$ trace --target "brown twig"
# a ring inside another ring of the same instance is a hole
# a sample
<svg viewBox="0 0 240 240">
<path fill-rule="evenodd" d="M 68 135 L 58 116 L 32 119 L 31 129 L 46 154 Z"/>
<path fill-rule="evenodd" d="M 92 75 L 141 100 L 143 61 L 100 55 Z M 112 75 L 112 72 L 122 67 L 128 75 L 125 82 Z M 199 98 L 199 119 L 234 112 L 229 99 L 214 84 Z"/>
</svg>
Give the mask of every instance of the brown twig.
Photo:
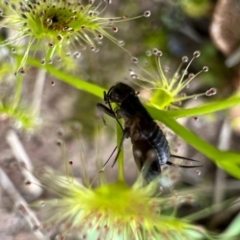
<svg viewBox="0 0 240 240">
<path fill-rule="evenodd" d="M 29 225 L 36 237 L 41 240 L 45 240 L 47 239 L 40 230 L 40 223 L 39 221 L 32 210 L 29 208 L 27 203 L 22 197 L 17 190 L 7 175 L 1 167 L 0 170 L 0 182 L 3 188 L 13 200 L 17 209 L 25 219 Z"/>
<path fill-rule="evenodd" d="M 36 177 L 32 174 L 33 167 L 31 161 L 26 152 L 19 139 L 17 135 L 14 130 L 9 130 L 7 133 L 6 138 L 7 142 L 9 145 L 12 151 L 14 156 L 18 162 L 19 163 L 21 172 L 24 177 L 26 181 L 24 186 L 24 189 L 31 194 L 34 198 L 38 198 L 42 193 L 43 191 L 41 187 L 40 188 L 40 183 Z M 27 185 L 26 183 L 27 181 L 28 183 Z"/>
</svg>

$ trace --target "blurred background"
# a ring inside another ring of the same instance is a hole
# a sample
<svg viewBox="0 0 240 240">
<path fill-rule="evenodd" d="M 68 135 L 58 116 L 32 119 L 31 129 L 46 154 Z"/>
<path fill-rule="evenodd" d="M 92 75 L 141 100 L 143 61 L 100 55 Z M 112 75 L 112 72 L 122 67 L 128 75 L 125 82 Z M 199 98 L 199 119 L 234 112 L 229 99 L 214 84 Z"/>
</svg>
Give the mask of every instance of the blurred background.
<svg viewBox="0 0 240 240">
<path fill-rule="evenodd" d="M 236 0 L 141 0 L 133 1 L 123 0 L 119 1 L 113 0 L 103 15 L 107 17 L 114 16 L 138 16 L 147 10 L 151 10 L 151 17 L 118 23 L 119 32 L 113 34 L 116 38 L 125 42 L 125 51 L 106 38 L 99 47 L 99 52 L 93 52 L 88 49 L 81 52 L 81 57 L 76 60 L 77 68 L 73 69 L 65 69 L 69 74 L 99 85 L 107 89 L 117 82 L 126 82 L 141 92 L 141 88 L 133 83 L 129 76 L 129 69 L 136 68 L 131 62 L 131 55 L 136 57 L 141 61 L 147 58 L 146 51 L 157 48 L 163 52 L 162 64 L 164 69 L 168 69 L 170 75 L 174 73 L 181 61 L 182 55 L 191 58 L 194 51 L 199 50 L 202 55 L 191 64 L 189 71 L 195 73 L 201 70 L 203 66 L 209 66 L 209 72 L 198 76 L 186 90 L 188 94 L 203 92 L 212 87 L 217 88 L 217 94 L 211 98 L 203 97 L 184 102 L 182 107 L 193 107 L 209 101 L 227 98 L 234 92 L 239 91 L 240 85 L 239 77 L 240 47 L 240 2 Z M 25 178 L 30 172 L 20 173 L 17 158 L 26 159 L 31 169 L 40 169 L 45 166 L 64 173 L 64 155 L 67 151 L 67 158 L 74 162 L 73 169 L 75 177 L 81 180 L 81 171 L 83 158 L 90 178 L 94 178 L 98 172 L 99 163 L 104 163 L 116 145 L 115 134 L 115 120 L 106 117 L 107 124 L 105 128 L 96 108 L 97 103 L 103 103 L 103 99 L 98 98 L 60 81 L 44 71 L 28 66 L 22 82 L 21 97 L 22 107 L 26 106 L 33 100 L 38 79 L 44 79 L 43 91 L 38 100 L 40 117 L 37 121 L 37 125 L 35 129 L 26 130 L 16 121 L 8 116 L 5 111 L 0 112 L 0 164 L 1 168 L 0 187 L 0 240 L 37 239 L 30 231 L 27 221 L 17 213 L 15 202 L 19 196 L 15 193 L 9 194 L 4 187 L 12 183 L 14 188 L 27 203 L 43 198 L 52 197 L 47 191 L 26 188 Z M 239 196 L 240 190 L 240 182 L 216 167 L 213 163 L 184 142 L 174 134 L 168 134 L 172 148 L 179 155 L 199 160 L 203 165 L 200 176 L 193 170 L 178 169 L 174 181 L 174 189 L 177 189 L 179 195 L 188 192 L 194 196 L 195 201 L 191 204 L 183 204 L 178 215 L 183 216 L 235 197 Z M 223 149 L 228 150 L 240 151 L 239 143 L 240 137 L 240 107 L 235 107 L 227 111 L 201 116 L 197 120 L 193 118 L 180 119 L 180 122 L 209 142 Z M 5 66 L 6 62 L 12 62 L 11 57 L 2 47 L 0 61 L 1 68 L 0 92 L 1 102 L 5 103 L 11 101 L 17 86 L 12 70 Z M 239 211 L 240 204 L 236 204 L 197 221 L 211 231 L 222 232 Z M 133 183 L 137 176 L 138 172 L 131 153 L 131 144 L 128 139 L 124 144 L 126 164 L 126 177 L 129 184 Z M 110 181 L 116 180 L 117 166 L 111 168 L 110 163 L 105 170 Z M 59 138 L 63 139 L 66 145 L 66 149 L 63 153 L 56 142 Z M 9 30 L 2 28 L 0 33 L 3 40 L 10 35 Z"/>
</svg>

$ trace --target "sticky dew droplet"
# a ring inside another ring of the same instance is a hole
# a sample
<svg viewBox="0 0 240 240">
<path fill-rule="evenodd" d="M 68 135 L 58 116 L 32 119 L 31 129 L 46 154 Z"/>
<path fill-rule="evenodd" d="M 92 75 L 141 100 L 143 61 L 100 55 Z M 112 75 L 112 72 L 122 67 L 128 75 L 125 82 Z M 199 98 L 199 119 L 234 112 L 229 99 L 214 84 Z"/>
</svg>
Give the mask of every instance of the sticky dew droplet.
<svg viewBox="0 0 240 240">
<path fill-rule="evenodd" d="M 151 16 L 151 12 L 148 10 L 144 12 L 143 16 L 146 17 L 150 17 Z"/>
<path fill-rule="evenodd" d="M 196 168 L 195 172 L 199 177 L 201 175 L 201 171 L 197 169 Z"/>
<path fill-rule="evenodd" d="M 98 38 L 99 40 L 103 39 L 103 35 L 102 34 L 98 34 Z"/>
<path fill-rule="evenodd" d="M 132 74 L 131 77 L 133 79 L 138 79 L 138 75 L 134 74 Z"/>
<path fill-rule="evenodd" d="M 57 134 L 60 138 L 61 137 L 64 135 L 64 131 L 63 128 L 59 128 L 58 130 L 57 128 Z"/>
<path fill-rule="evenodd" d="M 159 50 L 157 48 L 153 48 L 152 51 L 152 52 L 155 56 Z"/>
<path fill-rule="evenodd" d="M 92 10 L 88 12 L 88 16 L 92 17 L 94 14 L 94 12 Z"/>
<path fill-rule="evenodd" d="M 151 57 L 152 56 L 152 52 L 149 50 L 148 49 L 145 53 L 147 57 Z"/>
<path fill-rule="evenodd" d="M 112 27 L 113 32 L 116 32 L 114 33 L 118 32 L 118 28 L 115 26 Z"/>
<path fill-rule="evenodd" d="M 182 76 L 184 76 L 188 75 L 187 67 L 185 70 L 184 68 L 181 72 Z"/>
<path fill-rule="evenodd" d="M 215 88 L 211 88 L 205 92 L 205 95 L 209 97 L 210 96 L 212 96 L 216 94 L 217 92 L 217 90 Z"/>
<path fill-rule="evenodd" d="M 125 44 L 126 43 L 122 40 L 118 40 L 118 45 L 120 46 L 124 46 Z"/>
<path fill-rule="evenodd" d="M 205 65 L 202 69 L 203 72 L 208 72 L 209 70 L 210 69 L 206 66 Z"/>
<path fill-rule="evenodd" d="M 193 117 L 194 121 L 198 121 L 200 119 L 196 116 Z"/>
<path fill-rule="evenodd" d="M 188 62 L 188 57 L 187 56 L 183 56 L 182 59 L 183 64 L 184 63 Z"/>
<path fill-rule="evenodd" d="M 190 80 L 194 78 L 195 76 L 195 74 L 191 73 L 188 74 L 188 79 Z"/>
<path fill-rule="evenodd" d="M 24 68 L 20 68 L 19 71 L 20 74 L 23 75 L 25 74 L 25 72 Z"/>
<path fill-rule="evenodd" d="M 60 42 L 63 38 L 59 33 L 57 36 L 57 38 Z"/>
<path fill-rule="evenodd" d="M 162 51 L 157 51 L 156 55 L 157 57 L 161 57 L 163 55 Z"/>
<path fill-rule="evenodd" d="M 132 57 L 131 62 L 135 64 L 139 63 L 138 62 L 138 59 L 136 57 Z"/>
<path fill-rule="evenodd" d="M 164 71 L 165 73 L 169 73 L 171 69 L 169 68 L 171 67 L 164 67 Z"/>
<path fill-rule="evenodd" d="M 96 51 L 96 47 L 94 46 L 92 46 L 90 47 L 91 51 L 95 52 Z"/>
<path fill-rule="evenodd" d="M 195 51 L 193 54 L 193 58 L 198 58 L 200 55 L 200 51 Z"/>
<path fill-rule="evenodd" d="M 56 142 L 57 146 L 62 146 L 63 145 L 63 141 L 61 139 L 57 139 Z"/>
<path fill-rule="evenodd" d="M 74 59 L 76 59 L 80 58 L 81 54 L 82 53 L 76 52 L 73 54 Z"/>
<path fill-rule="evenodd" d="M 24 183 L 26 185 L 31 185 L 31 181 L 27 180 L 25 180 Z"/>
</svg>

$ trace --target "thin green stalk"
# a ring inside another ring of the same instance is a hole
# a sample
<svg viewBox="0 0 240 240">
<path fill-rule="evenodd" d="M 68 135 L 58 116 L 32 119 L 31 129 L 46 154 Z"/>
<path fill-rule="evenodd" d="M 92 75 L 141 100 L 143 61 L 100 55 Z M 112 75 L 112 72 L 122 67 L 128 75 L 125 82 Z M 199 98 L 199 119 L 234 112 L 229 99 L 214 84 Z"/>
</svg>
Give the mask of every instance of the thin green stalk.
<svg viewBox="0 0 240 240">
<path fill-rule="evenodd" d="M 238 93 L 234 95 L 233 95 L 227 99 L 215 101 L 214 102 L 205 104 L 199 107 L 196 107 L 187 109 L 183 109 L 167 111 L 165 114 L 170 117 L 177 118 L 186 117 L 197 116 L 211 113 L 223 110 L 240 104 L 240 94 Z M 152 111 L 150 110 L 154 108 L 153 107 L 147 106 L 147 107 L 150 113 Z"/>
<path fill-rule="evenodd" d="M 228 151 L 222 151 L 205 141 L 199 137 L 194 133 L 187 129 L 183 126 L 179 124 L 176 120 L 170 117 L 169 117 L 165 114 L 159 114 L 157 109 L 152 115 L 154 119 L 155 119 L 163 123 L 172 130 L 179 136 L 181 137 L 188 143 L 196 149 L 212 160 L 218 165 L 224 169 L 232 175 L 237 178 L 240 179 L 240 153 L 236 152 Z"/>
<path fill-rule="evenodd" d="M 193 213 L 183 218 L 186 219 L 188 221 L 192 222 L 208 216 L 221 210 L 225 209 L 233 204 L 235 200 L 233 199 L 229 199 L 225 201 L 203 209 L 204 210 L 198 211 L 195 213 Z"/>
<path fill-rule="evenodd" d="M 170 117 L 176 118 L 196 116 L 207 114 L 226 109 L 240 104 L 240 94 L 236 94 L 226 99 L 217 101 L 210 103 L 205 104 L 201 106 L 188 109 L 181 109 L 177 110 L 165 111 L 157 110 Z M 52 75 L 61 80 L 79 89 L 83 90 L 96 96 L 102 98 L 103 96 L 103 91 L 107 90 L 92 83 L 87 82 L 84 80 L 73 76 L 69 74 L 57 69 L 51 65 L 43 65 L 37 60 L 33 58 L 28 57 L 28 63 L 33 66 L 40 68 L 43 68 L 49 71 Z M 150 106 L 146 106 L 147 110 L 152 114 L 157 109 Z"/>
<path fill-rule="evenodd" d="M 123 135 L 123 132 L 121 128 L 117 122 L 116 123 L 117 135 L 117 139 L 118 151 L 120 151 L 120 152 L 119 156 L 117 160 L 118 164 L 118 180 L 124 182 L 124 151 L 123 146 L 120 146 Z"/>
<path fill-rule="evenodd" d="M 14 96 L 13 105 L 12 104 L 13 108 L 13 112 L 16 109 L 19 104 L 20 98 L 21 98 L 22 88 L 22 76 L 20 75 L 19 74 L 16 78 L 16 84 Z"/>
<path fill-rule="evenodd" d="M 78 77 L 76 77 L 57 69 L 53 66 L 48 64 L 45 65 L 41 64 L 41 62 L 33 58 L 28 57 L 27 61 L 28 63 L 29 64 L 35 67 L 45 69 L 52 75 L 58 79 L 62 81 L 71 85 L 76 88 L 87 92 L 96 96 L 100 98 L 103 98 L 103 92 L 106 90 L 94 84 L 86 81 Z"/>
<path fill-rule="evenodd" d="M 186 109 L 171 110 L 167 111 L 157 109 L 154 107 L 150 106 L 146 106 L 147 109 L 150 114 L 154 113 L 156 110 L 163 114 L 168 115 L 166 116 L 175 118 L 190 117 L 199 116 L 201 115 L 213 113 L 219 111 L 221 111 L 240 104 L 240 95 L 236 94 L 224 100 L 221 100 L 210 103 L 205 104 L 199 107 L 197 107 Z"/>
</svg>

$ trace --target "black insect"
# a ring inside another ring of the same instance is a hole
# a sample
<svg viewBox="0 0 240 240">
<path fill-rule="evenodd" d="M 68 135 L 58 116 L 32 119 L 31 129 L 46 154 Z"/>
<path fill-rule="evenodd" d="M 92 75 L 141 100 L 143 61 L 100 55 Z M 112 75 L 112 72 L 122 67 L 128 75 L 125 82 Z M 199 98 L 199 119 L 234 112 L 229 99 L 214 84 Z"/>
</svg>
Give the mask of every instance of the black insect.
<svg viewBox="0 0 240 240">
<path fill-rule="evenodd" d="M 161 174 L 161 166 L 166 164 L 173 165 L 169 160 L 170 157 L 176 157 L 188 160 L 190 159 L 171 154 L 168 142 L 162 131 L 141 103 L 133 88 L 132 88 L 126 84 L 120 82 L 110 88 L 108 92 L 104 92 L 104 101 L 110 107 L 107 107 L 102 104 L 98 103 L 97 107 L 99 110 L 116 119 L 123 130 L 123 137 L 120 145 L 122 145 L 124 139 L 130 137 L 133 149 L 133 154 L 137 167 L 144 172 L 146 180 L 149 182 Z M 124 129 L 120 123 L 118 118 L 123 118 L 125 123 Z M 117 103 L 117 108 L 113 110 L 111 103 Z M 120 152 L 119 150 L 115 159 L 114 164 L 117 159 Z M 193 167 L 191 166 L 187 166 L 181 165 L 181 167 Z"/>
</svg>

